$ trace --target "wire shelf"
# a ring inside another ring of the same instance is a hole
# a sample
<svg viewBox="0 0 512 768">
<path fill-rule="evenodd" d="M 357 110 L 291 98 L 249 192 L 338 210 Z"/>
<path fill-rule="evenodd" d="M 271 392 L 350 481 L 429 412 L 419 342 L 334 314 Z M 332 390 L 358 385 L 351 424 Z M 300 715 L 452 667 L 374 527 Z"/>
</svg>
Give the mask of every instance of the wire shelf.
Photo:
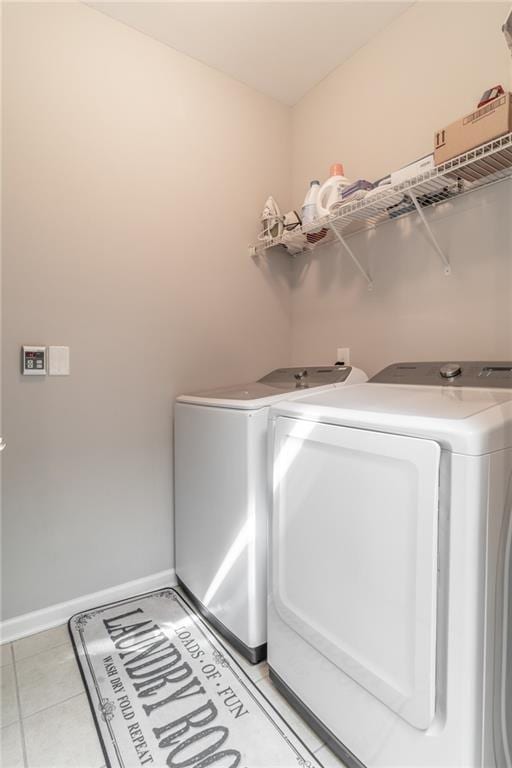
<svg viewBox="0 0 512 768">
<path fill-rule="evenodd" d="M 307 230 L 301 229 L 278 238 L 263 241 L 251 247 L 251 254 L 258 255 L 273 247 L 284 247 L 293 255 L 339 240 L 346 246 L 343 240 L 347 236 L 376 227 L 382 223 L 403 217 L 415 212 L 419 213 L 424 223 L 428 227 L 423 215 L 423 209 L 449 201 L 460 195 L 505 179 L 512 177 L 512 132 L 471 150 L 438 166 L 434 169 L 399 184 L 378 187 L 363 198 L 342 203 L 328 216 L 322 218 Z M 449 265 L 444 256 L 440 253 L 446 268 L 449 273 Z M 432 234 L 433 244 L 440 250 Z"/>
</svg>

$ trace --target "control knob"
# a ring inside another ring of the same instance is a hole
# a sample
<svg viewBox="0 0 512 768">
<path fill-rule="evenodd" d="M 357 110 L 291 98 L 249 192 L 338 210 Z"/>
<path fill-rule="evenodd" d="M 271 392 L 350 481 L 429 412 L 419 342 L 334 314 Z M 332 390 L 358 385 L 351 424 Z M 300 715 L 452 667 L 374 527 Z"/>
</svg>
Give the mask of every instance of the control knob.
<svg viewBox="0 0 512 768">
<path fill-rule="evenodd" d="M 462 370 L 460 364 L 456 363 L 450 363 L 443 365 L 440 369 L 440 375 L 444 378 L 448 379 L 453 378 L 461 374 Z"/>
</svg>

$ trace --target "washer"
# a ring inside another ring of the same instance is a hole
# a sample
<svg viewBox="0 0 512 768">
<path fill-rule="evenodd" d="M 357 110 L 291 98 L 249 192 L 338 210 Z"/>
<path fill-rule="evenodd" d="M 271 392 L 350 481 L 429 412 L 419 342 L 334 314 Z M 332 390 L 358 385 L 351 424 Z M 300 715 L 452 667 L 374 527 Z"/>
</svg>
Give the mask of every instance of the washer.
<svg viewBox="0 0 512 768">
<path fill-rule="evenodd" d="M 324 390 L 368 380 L 364 372 L 349 366 L 304 367 L 276 369 L 254 383 L 178 397 L 175 409 L 175 514 L 176 570 L 179 582 L 203 614 L 254 664 L 266 656 L 267 540 L 269 497 L 268 487 L 267 431 L 269 406 L 281 399 L 303 395 L 306 389 Z"/>
<path fill-rule="evenodd" d="M 311 395 L 294 402 L 280 402 L 271 409 L 270 430 L 273 446 L 273 490 L 268 641 L 270 673 L 274 683 L 350 768 L 512 768 L 512 362 L 432 363 L 393 364 L 364 385 Z"/>
</svg>

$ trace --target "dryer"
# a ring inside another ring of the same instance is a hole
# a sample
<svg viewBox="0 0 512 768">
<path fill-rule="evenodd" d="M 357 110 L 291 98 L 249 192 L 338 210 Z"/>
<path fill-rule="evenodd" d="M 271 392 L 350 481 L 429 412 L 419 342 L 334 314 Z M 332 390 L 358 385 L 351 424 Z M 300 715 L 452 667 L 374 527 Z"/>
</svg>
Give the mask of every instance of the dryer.
<svg viewBox="0 0 512 768">
<path fill-rule="evenodd" d="M 267 430 L 269 406 L 285 397 L 291 399 L 311 390 L 323 391 L 366 381 L 368 376 L 356 368 L 338 365 L 283 368 L 272 371 L 255 382 L 178 397 L 175 407 L 175 556 L 178 581 L 203 615 L 251 662 L 256 663 L 266 656 L 267 553 L 269 501 L 268 488 Z"/>
<path fill-rule="evenodd" d="M 309 395 L 296 402 L 281 401 L 271 409 L 270 426 L 273 459 L 268 637 L 270 675 L 277 686 L 349 768 L 512 768 L 512 362 L 468 362 L 457 364 L 435 363 L 394 363 L 368 382 L 348 389 Z"/>
</svg>

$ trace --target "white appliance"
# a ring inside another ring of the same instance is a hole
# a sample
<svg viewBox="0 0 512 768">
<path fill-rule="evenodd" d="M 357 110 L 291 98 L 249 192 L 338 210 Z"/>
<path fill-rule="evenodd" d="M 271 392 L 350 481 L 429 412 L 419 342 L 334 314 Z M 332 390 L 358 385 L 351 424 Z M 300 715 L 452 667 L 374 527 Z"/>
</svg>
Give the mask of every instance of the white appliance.
<svg viewBox="0 0 512 768">
<path fill-rule="evenodd" d="M 363 371 L 347 366 L 277 369 L 254 383 L 178 397 L 175 409 L 175 513 L 176 569 L 179 582 L 203 614 L 254 664 L 266 656 L 267 544 L 269 498 L 268 487 L 267 432 L 269 406 L 284 397 L 293 398 L 309 389 L 324 390 L 368 380 Z"/>
<path fill-rule="evenodd" d="M 512 768 L 512 363 L 460 363 L 395 363 L 363 385 L 304 397 L 301 401 L 281 402 L 271 409 L 269 426 L 273 442 L 273 504 L 271 514 L 271 559 L 269 592 L 268 657 L 272 680 L 350 768 Z"/>
</svg>

